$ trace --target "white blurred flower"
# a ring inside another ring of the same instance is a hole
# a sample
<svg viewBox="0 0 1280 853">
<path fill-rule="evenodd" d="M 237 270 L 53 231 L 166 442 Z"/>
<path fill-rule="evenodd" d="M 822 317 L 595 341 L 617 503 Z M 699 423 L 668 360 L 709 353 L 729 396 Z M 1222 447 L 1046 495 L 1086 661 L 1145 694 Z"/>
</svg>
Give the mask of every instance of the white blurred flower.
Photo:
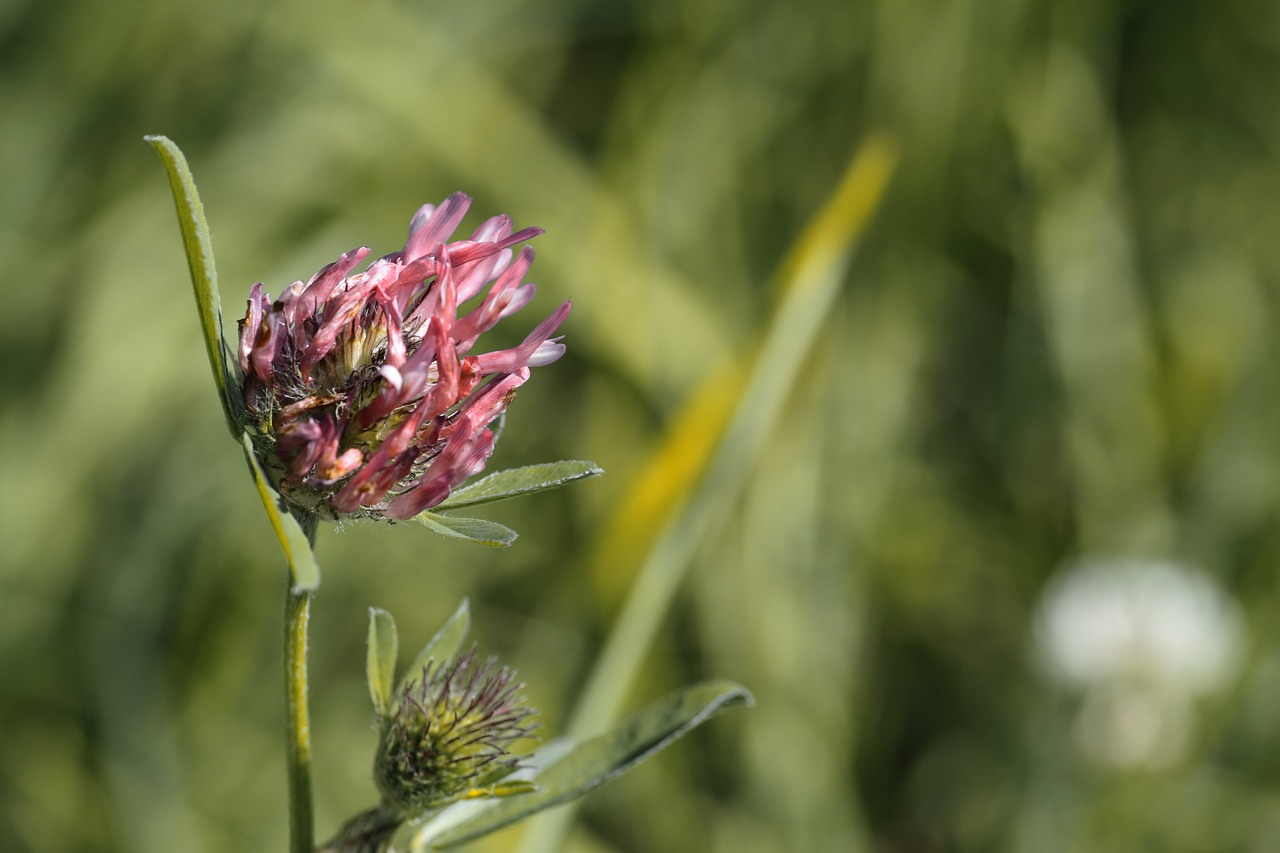
<svg viewBox="0 0 1280 853">
<path fill-rule="evenodd" d="M 1192 701 L 1228 686 L 1240 667 L 1243 648 L 1243 617 L 1237 604 L 1213 579 L 1198 570 L 1170 562 L 1132 560 L 1093 560 L 1073 566 L 1053 581 L 1046 590 L 1036 624 L 1037 651 L 1049 674 L 1064 684 L 1085 694 L 1076 726 L 1080 745 L 1093 759 L 1119 767 L 1164 766 L 1182 755 L 1192 720 Z"/>
</svg>

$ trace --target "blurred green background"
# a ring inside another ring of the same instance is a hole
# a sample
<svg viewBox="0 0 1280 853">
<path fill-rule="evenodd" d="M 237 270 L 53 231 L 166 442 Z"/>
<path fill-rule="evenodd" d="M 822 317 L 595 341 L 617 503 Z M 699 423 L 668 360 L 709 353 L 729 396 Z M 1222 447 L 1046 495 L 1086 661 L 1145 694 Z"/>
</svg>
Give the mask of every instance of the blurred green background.
<svg viewBox="0 0 1280 853">
<path fill-rule="evenodd" d="M 210 383 L 168 186 L 143 133 L 166 133 L 184 148 L 205 199 L 230 323 L 254 280 L 275 293 L 356 245 L 398 249 L 413 210 L 461 188 L 477 199 L 464 229 L 499 211 L 549 232 L 535 242 L 540 297 L 502 332 L 514 340 L 569 296 L 568 355 L 521 390 L 491 468 L 571 457 L 598 461 L 607 477 L 491 509 L 523 537 L 503 553 L 444 541 L 414 526 L 352 525 L 319 536 L 324 579 L 311 628 L 319 835 L 374 801 L 369 765 L 375 737 L 362 673 L 367 606 L 390 609 L 414 649 L 469 595 L 482 648 L 518 667 L 549 735 L 565 723 L 663 520 L 680 520 L 683 474 L 703 466 L 741 386 L 718 375 L 770 376 L 771 363 L 753 361 L 787 291 L 780 270 L 867 138 L 890 139 L 898 165 L 814 341 L 796 340 L 802 366 L 778 403 L 746 417 L 768 436 L 759 458 L 742 459 L 740 487 L 718 491 L 677 595 L 624 703 L 627 709 L 694 680 L 723 675 L 753 689 L 758 707 L 726 715 L 585 801 L 566 851 L 1260 851 L 1280 849 L 1280 634 L 1277 345 L 1280 309 L 1280 5 L 1259 0 L 1196 3 L 1000 0 L 746 0 L 165 3 L 4 0 L 0 7 L 0 254 L 5 271 L 0 329 L 0 849 L 18 851 L 244 851 L 285 849 L 280 653 L 282 561 Z M 1090 689 L 1056 680 L 1037 650 L 1037 614 L 1050 579 L 1072 560 L 1120 555 L 1194 566 L 1239 604 L 1242 640 L 1231 671 L 1211 693 L 1161 686 L 1182 715 L 1181 739 L 1161 756 L 1089 753 Z M 517 850 L 518 829 L 474 847 Z"/>
</svg>

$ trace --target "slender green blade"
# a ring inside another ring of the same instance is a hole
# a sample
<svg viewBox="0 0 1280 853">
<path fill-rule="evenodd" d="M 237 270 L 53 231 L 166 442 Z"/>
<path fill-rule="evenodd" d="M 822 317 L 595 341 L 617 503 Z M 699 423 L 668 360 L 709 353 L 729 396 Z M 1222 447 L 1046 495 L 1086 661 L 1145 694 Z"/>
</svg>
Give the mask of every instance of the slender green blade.
<svg viewBox="0 0 1280 853">
<path fill-rule="evenodd" d="M 457 490 L 447 499 L 438 505 L 437 509 L 450 510 L 493 502 L 521 495 L 552 489 L 571 482 L 600 475 L 604 471 L 592 462 L 576 460 L 565 460 L 560 462 L 539 464 L 496 472 Z"/>
<path fill-rule="evenodd" d="M 251 439 L 247 433 L 242 433 L 241 438 L 244 451 L 269 520 L 289 564 L 295 590 L 314 590 L 320 583 L 319 570 L 308 537 L 298 522 L 289 511 L 283 499 L 271 486 L 256 458 Z"/>
<path fill-rule="evenodd" d="M 717 681 L 682 689 L 624 718 L 606 734 L 575 745 L 565 753 L 563 743 L 551 743 L 546 748 L 562 753 L 562 757 L 539 767 L 539 751 L 529 761 L 536 768 L 532 780 L 538 790 L 514 797 L 465 803 L 451 807 L 416 831 L 410 850 L 417 852 L 449 848 L 473 840 L 540 811 L 573 800 L 630 769 L 718 713 L 730 707 L 752 704 L 750 692 L 731 682 Z"/>
<path fill-rule="evenodd" d="M 415 683 L 421 680 L 425 668 L 432 661 L 442 662 L 457 656 L 469 632 L 471 624 L 468 599 L 463 599 L 453 614 L 418 654 L 400 682 L 398 696 Z"/>
<path fill-rule="evenodd" d="M 379 717 L 387 717 L 391 708 L 391 693 L 395 678 L 395 672 L 398 650 L 398 638 L 394 620 L 389 612 L 376 608 L 370 608 L 370 614 L 367 645 L 367 680 L 372 701 Z"/>
<path fill-rule="evenodd" d="M 428 511 L 415 516 L 413 520 L 436 533 L 451 538 L 459 539 L 491 547 L 509 547 L 518 537 L 517 533 L 501 524 L 485 519 L 439 515 Z"/>
<path fill-rule="evenodd" d="M 143 137 L 159 154 L 166 169 L 175 203 L 209 362 L 227 423 L 233 437 L 238 436 L 243 424 L 229 390 L 235 382 L 229 348 L 223 336 L 221 302 L 217 287 L 217 277 L 210 234 L 196 186 L 185 157 L 175 143 L 160 134 Z"/>
<path fill-rule="evenodd" d="M 691 441 L 691 447 L 711 455 L 700 463 L 703 473 L 676 514 L 669 515 L 648 550 L 613 629 L 595 663 L 566 729 L 573 736 L 596 729 L 611 720 L 640 668 L 697 553 L 724 524 L 727 512 L 763 453 L 797 384 L 803 377 L 805 364 L 831 313 L 864 228 L 879 206 L 897 162 L 897 147 L 888 137 L 873 136 L 855 152 L 839 185 L 796 242 L 778 276 L 781 296 L 737 400 L 722 401 L 733 409 L 717 445 Z M 550 853 L 561 849 L 572 816 L 567 810 L 543 818 L 522 837 L 520 853 Z M 695 435 L 680 430 L 673 437 L 688 442 Z M 722 389 L 709 384 L 704 393 L 718 395 Z M 648 501 L 637 501 L 628 507 L 648 508 Z M 689 488 L 688 483 L 676 483 L 679 490 Z"/>
</svg>

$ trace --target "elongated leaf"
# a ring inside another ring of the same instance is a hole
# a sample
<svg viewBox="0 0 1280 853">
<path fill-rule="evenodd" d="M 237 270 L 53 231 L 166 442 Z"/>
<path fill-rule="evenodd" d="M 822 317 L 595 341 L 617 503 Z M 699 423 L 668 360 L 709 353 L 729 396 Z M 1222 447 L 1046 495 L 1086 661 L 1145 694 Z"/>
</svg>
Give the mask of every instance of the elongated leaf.
<svg viewBox="0 0 1280 853">
<path fill-rule="evenodd" d="M 489 503 L 517 496 L 555 488 L 570 482 L 600 475 L 604 471 L 589 461 L 565 460 L 560 462 L 540 464 L 495 472 L 456 491 L 436 508 L 442 510 L 449 510 Z"/>
<path fill-rule="evenodd" d="M 387 716 L 391 708 L 391 693 L 394 682 L 398 650 L 398 639 L 394 620 L 389 612 L 376 608 L 370 608 L 370 616 L 367 645 L 367 678 L 371 698 L 379 718 Z"/>
<path fill-rule="evenodd" d="M 442 662 L 457 656 L 469 632 L 471 624 L 468 600 L 464 598 L 454 613 L 423 648 L 405 673 L 397 692 L 397 696 L 402 695 L 406 688 L 421 679 L 425 668 L 431 661 Z"/>
<path fill-rule="evenodd" d="M 566 749 L 563 743 L 552 743 L 545 747 L 563 756 L 546 764 L 539 760 L 542 749 L 529 762 L 534 768 L 531 781 L 537 785 L 537 791 L 508 798 L 463 803 L 448 808 L 414 834 L 410 850 L 417 852 L 449 848 L 475 839 L 542 810 L 573 800 L 628 770 L 726 708 L 753 703 L 751 694 L 743 688 L 730 682 L 720 681 L 685 688 L 624 718 L 609 732 Z"/>
<path fill-rule="evenodd" d="M 439 515 L 428 511 L 415 516 L 413 520 L 421 524 L 434 532 L 447 537 L 464 540 L 492 547 L 507 547 L 513 543 L 518 536 L 516 532 L 498 523 L 485 519 Z"/>
<path fill-rule="evenodd" d="M 314 590 L 320 582 L 319 570 L 307 536 L 298 522 L 289 511 L 284 501 L 269 483 L 256 458 L 251 439 L 245 432 L 241 437 L 241 442 L 261 499 L 273 529 L 290 566 L 294 588 L 298 590 Z"/>
<path fill-rule="evenodd" d="M 217 286 L 217 277 L 210 234 L 196 186 L 185 157 L 175 143 L 160 134 L 143 137 L 159 154 L 167 171 L 178 217 L 208 358 L 227 423 L 233 437 L 239 436 L 243 422 L 237 413 L 239 409 L 229 390 L 235 383 L 230 350 L 223 336 L 221 302 Z"/>
</svg>

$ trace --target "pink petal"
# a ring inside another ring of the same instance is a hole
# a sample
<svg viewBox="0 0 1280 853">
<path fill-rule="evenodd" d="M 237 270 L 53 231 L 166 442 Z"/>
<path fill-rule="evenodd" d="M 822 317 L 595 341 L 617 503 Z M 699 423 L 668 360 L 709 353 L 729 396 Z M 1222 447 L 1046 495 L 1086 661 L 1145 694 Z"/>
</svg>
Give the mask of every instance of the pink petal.
<svg viewBox="0 0 1280 853">
<path fill-rule="evenodd" d="M 470 206 L 472 199 L 461 192 L 456 192 L 445 200 L 437 209 L 428 211 L 428 206 L 424 206 L 415 217 L 411 225 L 411 231 L 403 252 L 403 257 L 406 262 L 416 260 L 448 238 L 461 222 Z"/>
<path fill-rule="evenodd" d="M 402 317 L 416 299 L 420 299 L 427 291 L 430 286 L 430 280 L 437 274 L 437 262 L 435 257 L 427 256 L 401 266 L 394 284 L 388 287 L 388 292 L 392 294 Z M 410 315 L 408 322 L 413 324 L 414 318 Z"/>
<path fill-rule="evenodd" d="M 240 335 L 239 346 L 239 362 L 242 370 L 247 374 L 250 368 L 249 359 L 261 326 L 264 314 L 269 308 L 269 302 L 261 283 L 255 283 L 251 288 L 245 318 L 239 322 Z"/>
<path fill-rule="evenodd" d="M 287 465 L 291 475 L 296 479 L 300 480 L 305 477 L 320 457 L 324 443 L 329 436 L 324 425 L 320 421 L 309 419 L 304 421 L 294 421 L 286 423 L 278 429 L 276 437 L 276 450 L 278 458 Z"/>
<path fill-rule="evenodd" d="M 492 381 L 480 392 L 471 396 L 459 412 L 459 417 L 466 419 L 476 426 L 486 426 L 502 414 L 515 391 L 530 378 L 530 371 L 525 367 Z"/>
<path fill-rule="evenodd" d="M 389 384 L 396 393 L 400 392 L 404 384 L 403 377 L 400 371 L 397 367 L 390 365 L 383 365 L 378 372 Z"/>
<path fill-rule="evenodd" d="M 368 247 L 359 247 L 341 255 L 336 261 L 324 267 L 308 282 L 289 319 L 291 326 L 298 326 L 303 321 L 314 317 L 321 305 L 330 298 L 334 290 L 347 274 L 371 252 Z"/>
<path fill-rule="evenodd" d="M 442 501 L 447 497 L 452 488 L 483 466 L 483 461 L 492 453 L 492 434 L 487 431 L 479 435 L 474 435 L 470 422 L 462 421 L 457 424 L 457 430 L 449 439 L 443 451 L 433 460 L 417 486 L 393 499 L 384 512 L 386 516 L 399 520 L 405 520 Z"/>
<path fill-rule="evenodd" d="M 382 282 L 396 274 L 397 267 L 378 261 L 363 276 L 346 279 L 352 286 L 340 296 L 334 298 L 325 308 L 325 321 L 305 346 L 299 368 L 303 378 L 310 379 L 310 369 L 333 350 L 339 337 L 348 324 L 356 320 L 373 294 Z"/>
<path fill-rule="evenodd" d="M 513 297 L 523 277 L 528 271 L 534 259 L 534 251 L 526 246 L 495 282 L 481 304 L 458 321 L 453 333 L 454 338 L 467 346 L 496 323 Z M 531 289 L 524 301 L 532 297 L 533 293 Z"/>
<path fill-rule="evenodd" d="M 522 367 L 526 366 L 568 315 L 572 303 L 566 301 L 551 315 L 536 327 L 522 343 L 515 348 L 468 357 L 469 368 L 480 374 L 499 373 L 510 373 Z M 542 351 L 543 357 L 551 355 L 555 350 Z M 557 353 L 552 361 L 559 357 Z"/>
<path fill-rule="evenodd" d="M 416 452 L 402 454 L 393 460 L 385 443 L 369 459 L 366 463 L 331 499 L 331 504 L 337 512 L 350 513 L 362 506 L 368 506 L 380 500 L 392 486 L 408 475 L 417 456 Z"/>
<path fill-rule="evenodd" d="M 320 482 L 326 485 L 334 483 L 346 476 L 359 467 L 363 461 L 363 454 L 358 448 L 350 448 L 339 457 L 335 457 L 337 446 L 337 440 L 326 446 L 316 464 L 315 475 Z"/>
<path fill-rule="evenodd" d="M 387 334 L 386 364 L 392 367 L 397 367 L 405 362 L 406 347 L 402 331 L 400 312 L 393 301 L 384 297 L 378 299 L 378 303 L 383 312 L 386 324 Z"/>
<path fill-rule="evenodd" d="M 253 372 L 265 385 L 274 386 L 274 370 L 278 351 L 283 341 L 285 331 L 285 325 L 278 303 L 270 308 L 257 332 L 250 357 L 250 361 Z"/>
<path fill-rule="evenodd" d="M 430 391 L 429 402 L 430 418 L 447 412 L 459 399 L 461 372 L 461 365 L 455 352 L 453 340 L 441 329 L 437 342 L 437 381 Z"/>
<path fill-rule="evenodd" d="M 509 250 L 502 250 L 474 263 L 455 263 L 457 278 L 457 300 L 459 304 L 465 303 L 477 295 L 497 273 L 499 266 L 505 267 L 509 260 Z M 451 247 L 450 252 L 451 261 L 455 256 Z"/>
<path fill-rule="evenodd" d="M 519 243 L 544 233 L 542 229 L 534 227 L 523 229 L 515 234 L 508 235 L 494 241 L 465 240 L 452 242 L 448 246 L 450 256 L 456 268 L 502 252 Z"/>
<path fill-rule="evenodd" d="M 543 367 L 558 361 L 566 351 L 566 346 L 560 342 L 564 338 L 558 337 L 543 342 L 525 363 L 527 367 Z"/>
<path fill-rule="evenodd" d="M 450 495 L 451 487 L 445 478 L 439 477 L 393 499 L 383 513 L 386 517 L 397 520 L 407 520 L 444 501 Z"/>
<path fill-rule="evenodd" d="M 493 243 L 501 240 L 510 234 L 513 223 L 511 217 L 505 214 L 499 214 L 484 221 L 472 234 L 469 239 L 476 243 L 488 242 Z"/>
<path fill-rule="evenodd" d="M 450 257 L 446 246 L 442 244 L 437 248 L 438 268 L 435 289 L 438 293 L 437 303 L 433 316 L 447 333 L 456 321 L 457 303 L 457 294 L 455 278 Z"/>
</svg>

